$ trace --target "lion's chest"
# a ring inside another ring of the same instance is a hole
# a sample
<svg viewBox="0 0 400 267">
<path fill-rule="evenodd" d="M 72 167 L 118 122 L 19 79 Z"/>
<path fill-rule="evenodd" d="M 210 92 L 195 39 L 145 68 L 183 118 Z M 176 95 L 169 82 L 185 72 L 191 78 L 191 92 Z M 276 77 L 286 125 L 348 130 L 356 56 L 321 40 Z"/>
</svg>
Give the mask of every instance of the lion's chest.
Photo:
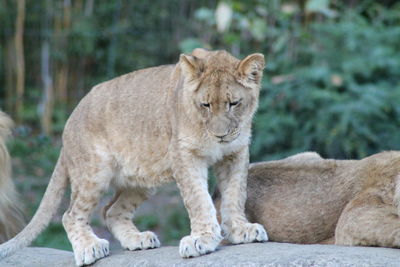
<svg viewBox="0 0 400 267">
<path fill-rule="evenodd" d="M 217 162 L 221 160 L 226 156 L 230 155 L 237 152 L 249 144 L 250 134 L 243 133 L 242 135 L 232 142 L 228 143 L 219 143 L 211 142 L 202 148 L 199 153 L 207 160 L 207 164 L 210 166 L 214 165 Z"/>
<path fill-rule="evenodd" d="M 170 160 L 166 157 L 155 157 L 151 160 L 144 160 L 139 157 L 128 157 L 121 160 L 119 169 L 117 173 L 116 180 L 117 185 L 121 187 L 152 187 L 156 186 L 173 181 L 171 166 Z"/>
<path fill-rule="evenodd" d="M 194 143 L 192 139 L 182 146 L 178 146 L 173 149 L 166 143 L 161 143 L 154 140 L 151 142 L 148 141 L 136 142 L 134 146 L 126 146 L 117 153 L 115 153 L 116 157 L 116 171 L 115 184 L 119 187 L 151 187 L 160 185 L 173 181 L 174 167 L 177 161 L 181 161 L 176 156 L 182 154 L 183 150 L 190 150 L 187 146 L 191 147 Z M 191 156 L 198 157 L 206 160 L 208 166 L 211 166 L 220 160 L 225 156 L 236 152 L 248 144 L 249 140 L 249 135 L 244 134 L 232 142 L 219 144 L 220 143 L 211 142 L 195 146 L 197 153 Z M 178 149 L 182 149 L 182 151 L 175 151 Z"/>
</svg>

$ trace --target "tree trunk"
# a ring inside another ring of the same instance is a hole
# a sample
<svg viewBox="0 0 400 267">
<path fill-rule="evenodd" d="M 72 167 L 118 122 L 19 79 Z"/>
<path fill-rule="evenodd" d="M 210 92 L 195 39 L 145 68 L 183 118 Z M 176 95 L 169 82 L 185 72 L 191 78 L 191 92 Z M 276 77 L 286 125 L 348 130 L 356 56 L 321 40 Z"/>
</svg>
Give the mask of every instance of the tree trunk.
<svg viewBox="0 0 400 267">
<path fill-rule="evenodd" d="M 15 44 L 16 66 L 16 104 L 15 113 L 17 123 L 21 123 L 22 121 L 23 103 L 25 75 L 25 65 L 24 52 L 23 37 L 24 33 L 25 11 L 25 0 L 17 0 L 17 12 L 15 36 Z"/>
<path fill-rule="evenodd" d="M 4 57 L 5 58 L 4 62 L 5 76 L 5 90 L 6 88 L 5 95 L 5 109 L 7 113 L 14 117 L 14 112 L 15 112 L 14 108 L 15 104 L 15 75 L 14 77 L 15 71 L 15 59 L 14 42 L 12 38 L 11 38 L 6 41 L 6 43 Z"/>
<path fill-rule="evenodd" d="M 43 38 L 41 50 L 41 76 L 43 87 L 43 92 L 41 101 L 39 104 L 39 112 L 41 128 L 42 133 L 46 135 L 52 135 L 52 118 L 54 102 L 53 81 L 50 70 L 51 63 L 50 52 L 50 36 L 49 29 L 51 29 L 50 22 L 53 14 L 52 1 L 50 0 L 46 0 L 45 5 L 46 11 L 43 18 L 43 29 L 47 33 Z"/>
<path fill-rule="evenodd" d="M 94 0 L 86 0 L 86 4 L 84 14 L 86 16 L 92 16 L 94 7 Z"/>
<path fill-rule="evenodd" d="M 53 89 L 52 80 L 50 72 L 50 47 L 49 42 L 47 37 L 43 42 L 42 46 L 41 57 L 41 74 L 43 85 L 43 97 L 41 102 L 39 106 L 40 118 L 42 132 L 47 135 L 51 135 L 52 131 L 52 121 L 53 105 L 54 101 L 53 96 Z"/>
<path fill-rule="evenodd" d="M 117 36 L 116 32 L 118 25 L 120 15 L 121 7 L 121 0 L 118 0 L 116 6 L 113 16 L 113 29 L 111 35 L 111 39 L 108 51 L 107 66 L 107 78 L 111 78 L 115 76 L 115 64 L 117 49 Z"/>
<path fill-rule="evenodd" d="M 63 17 L 62 24 L 59 18 L 60 16 L 55 17 L 56 21 L 55 26 L 55 36 L 58 40 L 58 49 L 61 51 L 65 51 L 67 47 L 68 43 L 68 37 L 67 32 L 69 31 L 71 24 L 71 0 L 63 0 Z M 57 102 L 63 105 L 67 104 L 67 89 L 68 83 L 69 65 L 68 56 L 66 53 L 56 70 L 57 69 L 55 81 L 56 98 Z"/>
<path fill-rule="evenodd" d="M 77 61 L 75 69 L 75 72 L 76 82 L 74 86 L 76 89 L 75 94 L 75 98 L 74 100 L 76 101 L 80 99 L 86 94 L 85 85 L 85 75 L 86 67 L 88 60 L 88 56 L 86 55 L 81 56 L 81 57 L 76 59 Z M 82 0 L 78 0 L 74 2 L 74 6 L 75 12 L 82 14 L 83 14 L 84 17 L 88 18 L 92 17 L 94 8 L 94 1 L 85 1 L 86 5 L 84 7 Z"/>
</svg>

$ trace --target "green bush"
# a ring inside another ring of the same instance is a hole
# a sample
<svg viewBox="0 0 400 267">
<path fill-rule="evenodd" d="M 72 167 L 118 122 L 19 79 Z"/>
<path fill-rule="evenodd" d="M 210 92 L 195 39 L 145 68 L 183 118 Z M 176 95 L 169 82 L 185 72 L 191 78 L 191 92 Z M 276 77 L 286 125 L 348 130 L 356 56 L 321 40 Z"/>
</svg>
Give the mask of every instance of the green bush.
<svg viewBox="0 0 400 267">
<path fill-rule="evenodd" d="M 252 158 L 258 160 L 281 157 L 308 150 L 315 150 L 327 157 L 344 158 L 360 158 L 382 150 L 400 149 L 400 49 L 400 34 L 399 15 L 393 17 L 394 10 L 381 14 L 380 19 L 368 19 L 353 10 L 344 13 L 340 18 L 322 23 L 314 22 L 300 35 L 304 36 L 299 40 L 296 65 L 280 68 L 285 70 L 282 77 L 271 76 L 268 66 L 260 101 L 260 107 L 254 123 L 254 135 L 252 147 Z M 272 66 L 287 65 L 278 61 Z M 400 15 L 400 4 L 395 9 Z"/>
<path fill-rule="evenodd" d="M 68 239 L 62 224 L 58 223 L 51 223 L 36 239 L 32 244 L 32 246 L 45 247 L 47 247 L 59 249 L 72 251 L 72 247 Z"/>
</svg>

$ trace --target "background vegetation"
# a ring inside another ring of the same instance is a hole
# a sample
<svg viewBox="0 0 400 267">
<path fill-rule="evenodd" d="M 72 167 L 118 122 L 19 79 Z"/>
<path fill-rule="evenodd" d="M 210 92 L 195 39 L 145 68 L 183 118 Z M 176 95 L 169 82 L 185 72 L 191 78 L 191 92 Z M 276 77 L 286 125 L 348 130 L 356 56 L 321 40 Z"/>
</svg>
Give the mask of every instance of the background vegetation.
<svg viewBox="0 0 400 267">
<path fill-rule="evenodd" d="M 346 158 L 360 158 L 383 150 L 400 148 L 400 3 L 395 0 L 374 1 L 364 0 L 274 0 L 222 1 L 200 0 L 140 1 L 116 0 L 40 0 L 36 1 L 4 0 L 0 2 L 0 106 L 17 121 L 14 137 L 9 146 L 14 160 L 14 177 L 30 218 L 41 199 L 61 146 L 60 137 L 66 119 L 76 104 L 95 84 L 125 73 L 145 67 L 176 62 L 180 53 L 189 52 L 194 48 L 225 49 L 240 58 L 255 51 L 265 53 L 267 64 L 258 112 L 255 118 L 251 157 L 252 161 L 281 158 L 304 150 L 315 150 L 325 157 Z M 175 244 L 182 235 L 188 232 L 188 220 L 175 189 L 161 191 L 163 197 L 151 200 L 149 206 L 142 209 L 136 221 L 142 229 L 150 228 L 160 233 L 164 244 Z M 34 244 L 39 245 L 70 249 L 58 216 L 52 225 Z M 95 231 L 108 238 L 100 218 L 94 218 Z M 168 203 L 167 208 L 153 209 L 161 203 Z"/>
</svg>

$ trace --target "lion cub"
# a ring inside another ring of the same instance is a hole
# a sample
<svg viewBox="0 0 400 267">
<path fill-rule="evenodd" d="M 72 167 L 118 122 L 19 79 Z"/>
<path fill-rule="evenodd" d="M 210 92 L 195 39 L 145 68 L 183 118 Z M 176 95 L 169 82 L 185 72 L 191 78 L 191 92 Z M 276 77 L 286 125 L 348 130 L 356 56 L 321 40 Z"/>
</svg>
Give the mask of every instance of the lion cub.
<svg viewBox="0 0 400 267">
<path fill-rule="evenodd" d="M 400 151 L 392 151 L 379 153 L 361 160 L 342 160 L 322 159 L 318 154 L 309 152 L 300 154 L 281 160 L 251 164 L 249 169 L 248 186 L 248 197 L 246 205 L 246 212 L 250 221 L 261 223 L 268 229 L 269 236 L 271 241 L 298 243 L 320 243 L 327 239 L 333 239 L 336 245 L 400 247 L 400 220 L 399 215 L 400 193 Z"/>
<path fill-rule="evenodd" d="M 260 86 L 264 65 L 263 54 L 253 54 L 240 61 L 224 51 L 208 52 L 200 57 L 193 55 L 181 55 L 177 65 L 155 67 L 133 72 L 95 86 L 81 101 L 69 118 L 64 129 L 62 150 L 48 187 L 38 210 L 29 225 L 12 240 L 0 246 L 1 258 L 30 243 L 49 222 L 59 204 L 68 182 L 71 186 L 71 203 L 64 215 L 62 221 L 74 251 L 75 261 L 78 266 L 89 264 L 109 254 L 109 241 L 97 237 L 89 225 L 89 219 L 103 192 L 112 186 L 117 190 L 114 199 L 107 207 L 104 214 L 107 227 L 126 249 L 133 250 L 159 247 L 160 243 L 153 232 L 139 232 L 132 222 L 134 211 L 148 196 L 150 188 L 173 181 L 178 185 L 191 222 L 191 234 L 180 241 L 179 250 L 182 257 L 194 257 L 214 251 L 222 239 L 221 226 L 225 237 L 233 243 L 242 243 L 267 240 L 267 235 L 262 225 L 249 223 L 245 217 L 246 183 L 249 157 L 248 146 L 250 141 L 252 117 L 257 107 Z M 215 209 L 207 187 L 207 168 L 213 165 L 216 171 L 222 196 L 222 225 L 218 225 Z"/>
</svg>

